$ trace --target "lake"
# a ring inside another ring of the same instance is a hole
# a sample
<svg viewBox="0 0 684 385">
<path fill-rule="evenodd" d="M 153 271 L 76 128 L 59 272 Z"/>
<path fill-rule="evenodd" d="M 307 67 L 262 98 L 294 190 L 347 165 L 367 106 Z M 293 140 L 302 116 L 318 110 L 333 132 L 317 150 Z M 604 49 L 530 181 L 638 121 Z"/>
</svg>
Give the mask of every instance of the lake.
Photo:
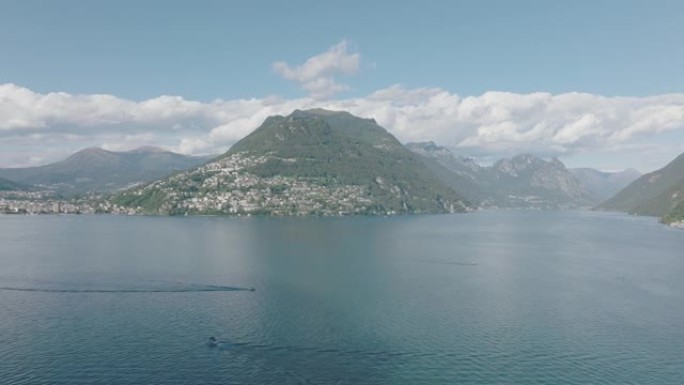
<svg viewBox="0 0 684 385">
<path fill-rule="evenodd" d="M 593 212 L 558 212 L 510 210 L 457 215 L 323 218 L 132 217 L 120 216 L 0 216 L 0 384 L 589 384 L 676 384 L 684 377 L 684 231 L 661 226 L 655 219 Z M 214 348 L 205 343 L 211 335 L 221 342 Z"/>
</svg>

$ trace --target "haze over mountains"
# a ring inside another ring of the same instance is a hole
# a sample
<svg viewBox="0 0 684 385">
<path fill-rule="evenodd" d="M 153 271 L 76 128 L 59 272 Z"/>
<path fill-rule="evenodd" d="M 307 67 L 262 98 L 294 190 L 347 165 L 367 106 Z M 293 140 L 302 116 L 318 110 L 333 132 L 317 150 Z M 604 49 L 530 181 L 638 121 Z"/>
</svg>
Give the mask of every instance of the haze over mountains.
<svg viewBox="0 0 684 385">
<path fill-rule="evenodd" d="M 671 223 L 684 219 L 684 153 L 665 166 L 658 170 L 643 175 L 613 197 L 602 204 L 598 208 L 604 210 L 620 211 L 638 215 L 661 216 L 665 222 Z"/>
<path fill-rule="evenodd" d="M 665 222 L 676 222 L 684 218 L 684 154 L 662 169 L 640 176 L 638 171 L 605 172 L 587 168 L 569 169 L 556 158 L 546 160 L 528 153 L 501 159 L 489 166 L 480 165 L 473 159 L 460 156 L 432 142 L 402 144 L 372 119 L 363 119 L 344 112 L 315 109 L 306 111 L 297 110 L 287 116 L 271 116 L 259 127 L 220 156 L 195 157 L 182 155 L 151 147 L 124 152 L 116 152 L 95 148 L 82 150 L 62 161 L 40 167 L 0 169 L 0 191 L 46 191 L 66 197 L 96 193 L 116 193 L 116 197 L 98 206 L 96 211 L 159 214 L 226 214 L 319 215 L 459 212 L 477 208 L 515 208 L 558 209 L 595 207 L 643 215 L 661 216 Z"/>
<path fill-rule="evenodd" d="M 190 168 L 201 164 L 209 160 L 212 156 L 189 156 L 178 154 L 153 147 L 142 147 L 135 150 L 123 152 L 108 151 L 100 148 L 87 148 L 72 155 L 64 160 L 43 166 L 24 168 L 8 168 L 0 169 L 0 177 L 16 183 L 36 186 L 36 188 L 51 190 L 58 194 L 68 196 L 91 193 L 107 192 L 129 187 L 133 184 L 147 182 L 166 176 L 174 172 Z"/>
<path fill-rule="evenodd" d="M 419 155 L 425 164 L 448 185 L 460 192 L 470 201 L 484 207 L 560 208 L 588 207 L 599 203 L 639 176 L 638 172 L 630 171 L 619 173 L 608 173 L 590 169 L 569 170 L 557 159 L 545 160 L 529 154 L 520 154 L 510 158 L 500 159 L 491 166 L 480 166 L 472 159 L 455 155 L 451 151 L 432 142 L 408 143 L 407 148 Z"/>
<path fill-rule="evenodd" d="M 607 172 L 589 168 L 575 168 L 569 170 L 575 177 L 579 179 L 587 190 L 595 197 L 602 201 L 606 200 L 614 195 L 642 175 L 639 171 L 632 169 L 614 172 Z"/>
</svg>

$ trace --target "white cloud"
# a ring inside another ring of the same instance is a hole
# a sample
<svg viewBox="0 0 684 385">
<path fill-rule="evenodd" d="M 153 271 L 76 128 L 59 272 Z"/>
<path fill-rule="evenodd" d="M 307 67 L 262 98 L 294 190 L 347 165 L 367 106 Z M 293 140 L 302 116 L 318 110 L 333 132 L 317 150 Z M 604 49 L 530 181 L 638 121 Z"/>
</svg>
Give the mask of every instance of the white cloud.
<svg viewBox="0 0 684 385">
<path fill-rule="evenodd" d="M 504 92 L 488 92 L 479 96 L 463 97 L 438 88 L 407 89 L 397 85 L 379 90 L 366 97 L 323 101 L 313 98 L 287 99 L 279 98 L 220 100 L 207 103 L 186 100 L 176 96 L 162 96 L 139 103 L 109 95 L 73 95 L 66 93 L 41 94 L 13 84 L 0 85 L 0 166 L 17 166 L 56 160 L 84 147 L 97 145 L 113 149 L 133 148 L 142 145 L 160 145 L 174 150 L 193 154 L 222 152 L 261 124 L 270 115 L 286 115 L 294 110 L 318 107 L 348 111 L 359 116 L 373 118 L 402 141 L 432 140 L 464 154 L 483 157 L 506 156 L 521 152 L 529 152 L 545 156 L 577 157 L 583 154 L 615 154 L 648 145 L 663 149 L 661 162 L 678 155 L 672 143 L 684 143 L 684 94 L 670 94 L 647 97 L 607 97 L 583 93 L 550 94 L 546 93 L 519 94 Z"/>
<path fill-rule="evenodd" d="M 283 78 L 297 82 L 300 86 L 307 90 L 312 98 L 321 100 L 329 97 L 336 93 L 347 90 L 348 86 L 336 82 L 335 75 L 353 75 L 358 71 L 360 62 L 360 53 L 349 53 L 349 45 L 346 40 L 342 40 L 341 42 L 331 47 L 325 52 L 309 58 L 304 64 L 293 67 L 282 61 L 274 62 L 272 65 L 273 70 Z"/>
</svg>

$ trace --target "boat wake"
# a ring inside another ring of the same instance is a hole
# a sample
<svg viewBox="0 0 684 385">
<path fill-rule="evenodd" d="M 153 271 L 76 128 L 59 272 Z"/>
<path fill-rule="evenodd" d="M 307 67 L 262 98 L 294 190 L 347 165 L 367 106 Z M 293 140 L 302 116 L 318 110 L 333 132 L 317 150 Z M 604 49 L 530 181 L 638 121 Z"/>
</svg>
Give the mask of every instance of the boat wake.
<svg viewBox="0 0 684 385">
<path fill-rule="evenodd" d="M 221 292 L 244 291 L 255 291 L 255 288 L 211 285 L 189 285 L 184 287 L 128 288 L 52 288 L 30 287 L 12 286 L 0 287 L 0 290 L 10 291 L 33 292 L 62 293 L 182 293 L 205 292 Z"/>
</svg>

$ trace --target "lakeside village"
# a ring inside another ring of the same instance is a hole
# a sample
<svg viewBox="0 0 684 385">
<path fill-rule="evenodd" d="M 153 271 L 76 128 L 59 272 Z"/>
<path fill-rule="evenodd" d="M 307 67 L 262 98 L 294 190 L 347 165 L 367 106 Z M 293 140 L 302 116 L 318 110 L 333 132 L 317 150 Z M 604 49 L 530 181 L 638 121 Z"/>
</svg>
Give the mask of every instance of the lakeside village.
<svg viewBox="0 0 684 385">
<path fill-rule="evenodd" d="M 259 176 L 246 170 L 261 165 L 275 158 L 269 155 L 253 157 L 238 153 L 189 171 L 179 173 L 169 178 L 126 191 L 114 199 L 101 210 L 113 213 L 179 215 L 273 215 L 277 216 L 294 215 L 320 215 L 325 216 L 375 213 L 373 201 L 368 195 L 364 186 L 333 184 L 326 184 L 323 178 L 307 178 L 276 175 L 268 177 Z M 291 163 L 298 160 L 277 158 L 281 161 Z M 154 197 L 163 197 L 156 206 Z"/>
<path fill-rule="evenodd" d="M 268 199 L 269 206 L 265 206 L 254 201 L 262 200 L 258 193 L 248 194 L 234 198 L 229 194 L 217 196 L 190 199 L 177 209 L 189 214 L 210 215 L 236 215 L 236 216 L 257 214 L 280 215 L 347 215 L 361 212 L 350 204 L 346 193 L 358 193 L 358 191 L 335 191 L 328 195 L 329 191 L 321 190 L 304 185 L 295 185 L 293 189 L 294 194 L 298 190 L 305 193 L 301 200 L 290 194 L 282 200 L 272 198 Z M 48 192 L 36 193 L 14 192 L 10 194 L 0 192 L 0 215 L 45 215 L 68 214 L 72 215 L 91 214 L 143 215 L 148 213 L 139 207 L 126 207 L 110 203 L 98 197 L 90 197 L 67 200 L 52 198 Z M 322 197 L 326 196 L 329 202 L 312 200 L 307 193 L 315 192 Z M 335 200 L 336 211 L 325 209 L 331 206 L 332 200 Z M 179 213 L 167 212 L 166 215 Z"/>
<path fill-rule="evenodd" d="M 41 215 L 50 214 L 54 215 L 63 214 L 77 215 L 84 214 L 104 214 L 139 215 L 143 214 L 141 208 L 137 207 L 130 208 L 113 204 L 105 200 L 100 196 L 93 196 L 68 200 L 54 198 L 51 191 L 34 192 L 12 191 L 1 191 L 0 196 L 0 215 Z M 304 192 L 303 197 L 299 202 L 294 193 L 286 195 L 284 200 L 274 199 L 270 197 L 265 200 L 281 209 L 269 211 L 271 215 L 310 215 L 318 213 L 320 215 L 342 215 L 359 213 L 363 206 L 354 208 L 353 200 L 348 197 L 361 193 L 357 190 L 351 191 L 336 191 L 332 194 L 328 191 L 321 190 L 305 185 L 299 185 L 292 189 L 293 193 Z M 242 199 L 231 199 L 231 195 L 197 198 L 190 198 L 185 204 L 185 208 L 197 213 L 207 213 L 212 212 L 218 215 L 233 215 L 237 216 L 257 214 L 262 212 L 262 205 L 254 203 L 264 199 L 257 194 L 242 195 Z M 327 200 L 335 200 L 336 205 L 343 204 L 344 210 L 334 211 L 324 209 L 325 200 L 312 201 L 310 197 L 312 192 L 321 197 L 327 196 Z M 684 220 L 671 223 L 668 226 L 684 229 Z M 236 178 L 237 182 L 255 183 L 254 178 L 247 177 L 247 181 Z M 229 207 L 228 212 L 216 212 L 216 208 Z M 278 179 L 279 185 L 286 180 Z M 226 205 L 229 201 L 235 206 Z M 269 194 L 270 190 L 261 192 Z M 292 209 L 286 211 L 287 206 Z M 304 207 L 310 208 L 305 211 Z"/>
<path fill-rule="evenodd" d="M 348 215 L 374 213 L 373 201 L 368 197 L 362 186 L 341 185 L 325 186 L 314 180 L 279 176 L 264 178 L 244 171 L 243 169 L 265 162 L 267 157 L 246 158 L 236 154 L 192 171 L 179 173 L 170 178 L 158 181 L 123 192 L 111 199 L 99 194 L 71 199 L 58 199 L 50 190 L 29 192 L 15 191 L 0 192 L 0 214 L 21 214 L 28 215 L 51 214 L 113 214 L 136 215 L 152 214 L 169 215 L 256 215 Z M 160 194 L 168 197 L 167 202 L 158 207 L 144 207 L 137 204 L 139 199 L 155 194 Z M 381 214 L 395 214 L 393 211 Z"/>
<path fill-rule="evenodd" d="M 174 214 L 225 215 L 248 216 L 254 214 L 283 215 L 339 215 L 362 214 L 366 207 L 356 205 L 360 201 L 370 205 L 370 200 L 361 196 L 361 187 L 345 186 L 341 188 L 331 189 L 276 177 L 272 182 L 279 189 L 288 182 L 292 182 L 289 186 L 289 191 L 280 198 L 273 196 L 272 189 L 254 190 L 246 192 L 237 190 L 235 194 L 228 193 L 189 198 L 181 202 L 172 210 L 164 210 L 160 214 L 169 215 Z M 66 200 L 54 198 L 49 190 L 48 192 L 0 192 L 0 215 L 94 214 L 144 215 L 149 213 L 141 207 L 129 207 L 113 204 L 99 196 L 91 196 Z M 247 177 L 247 182 L 255 180 Z"/>
<path fill-rule="evenodd" d="M 63 199 L 55 198 L 51 191 L 34 191 L 30 192 L 18 191 L 4 191 L 0 193 L 0 214 L 22 214 L 27 215 L 50 214 L 93 214 L 97 212 L 97 205 L 92 197 L 87 198 L 69 199 Z"/>
<path fill-rule="evenodd" d="M 307 215 L 329 216 L 374 214 L 391 215 L 397 213 L 380 211 L 362 186 L 326 184 L 313 178 L 298 178 L 281 176 L 261 177 L 246 171 L 251 168 L 265 163 L 271 156 L 245 157 L 240 154 L 233 155 L 189 171 L 178 173 L 171 177 L 120 192 L 114 192 L 115 196 L 93 194 L 78 198 L 66 199 L 58 197 L 50 188 L 40 191 L 0 191 L 0 214 L 34 215 L 51 214 L 191 215 L 230 215 L 234 216 L 267 215 L 281 216 L 292 215 L 302 216 Z M 163 195 L 160 205 L 153 207 L 143 207 L 141 202 L 149 202 L 149 196 Z M 673 227 L 684 228 L 684 220 L 668 224 Z M 285 162 L 296 162 L 296 159 L 279 159 Z"/>
</svg>

